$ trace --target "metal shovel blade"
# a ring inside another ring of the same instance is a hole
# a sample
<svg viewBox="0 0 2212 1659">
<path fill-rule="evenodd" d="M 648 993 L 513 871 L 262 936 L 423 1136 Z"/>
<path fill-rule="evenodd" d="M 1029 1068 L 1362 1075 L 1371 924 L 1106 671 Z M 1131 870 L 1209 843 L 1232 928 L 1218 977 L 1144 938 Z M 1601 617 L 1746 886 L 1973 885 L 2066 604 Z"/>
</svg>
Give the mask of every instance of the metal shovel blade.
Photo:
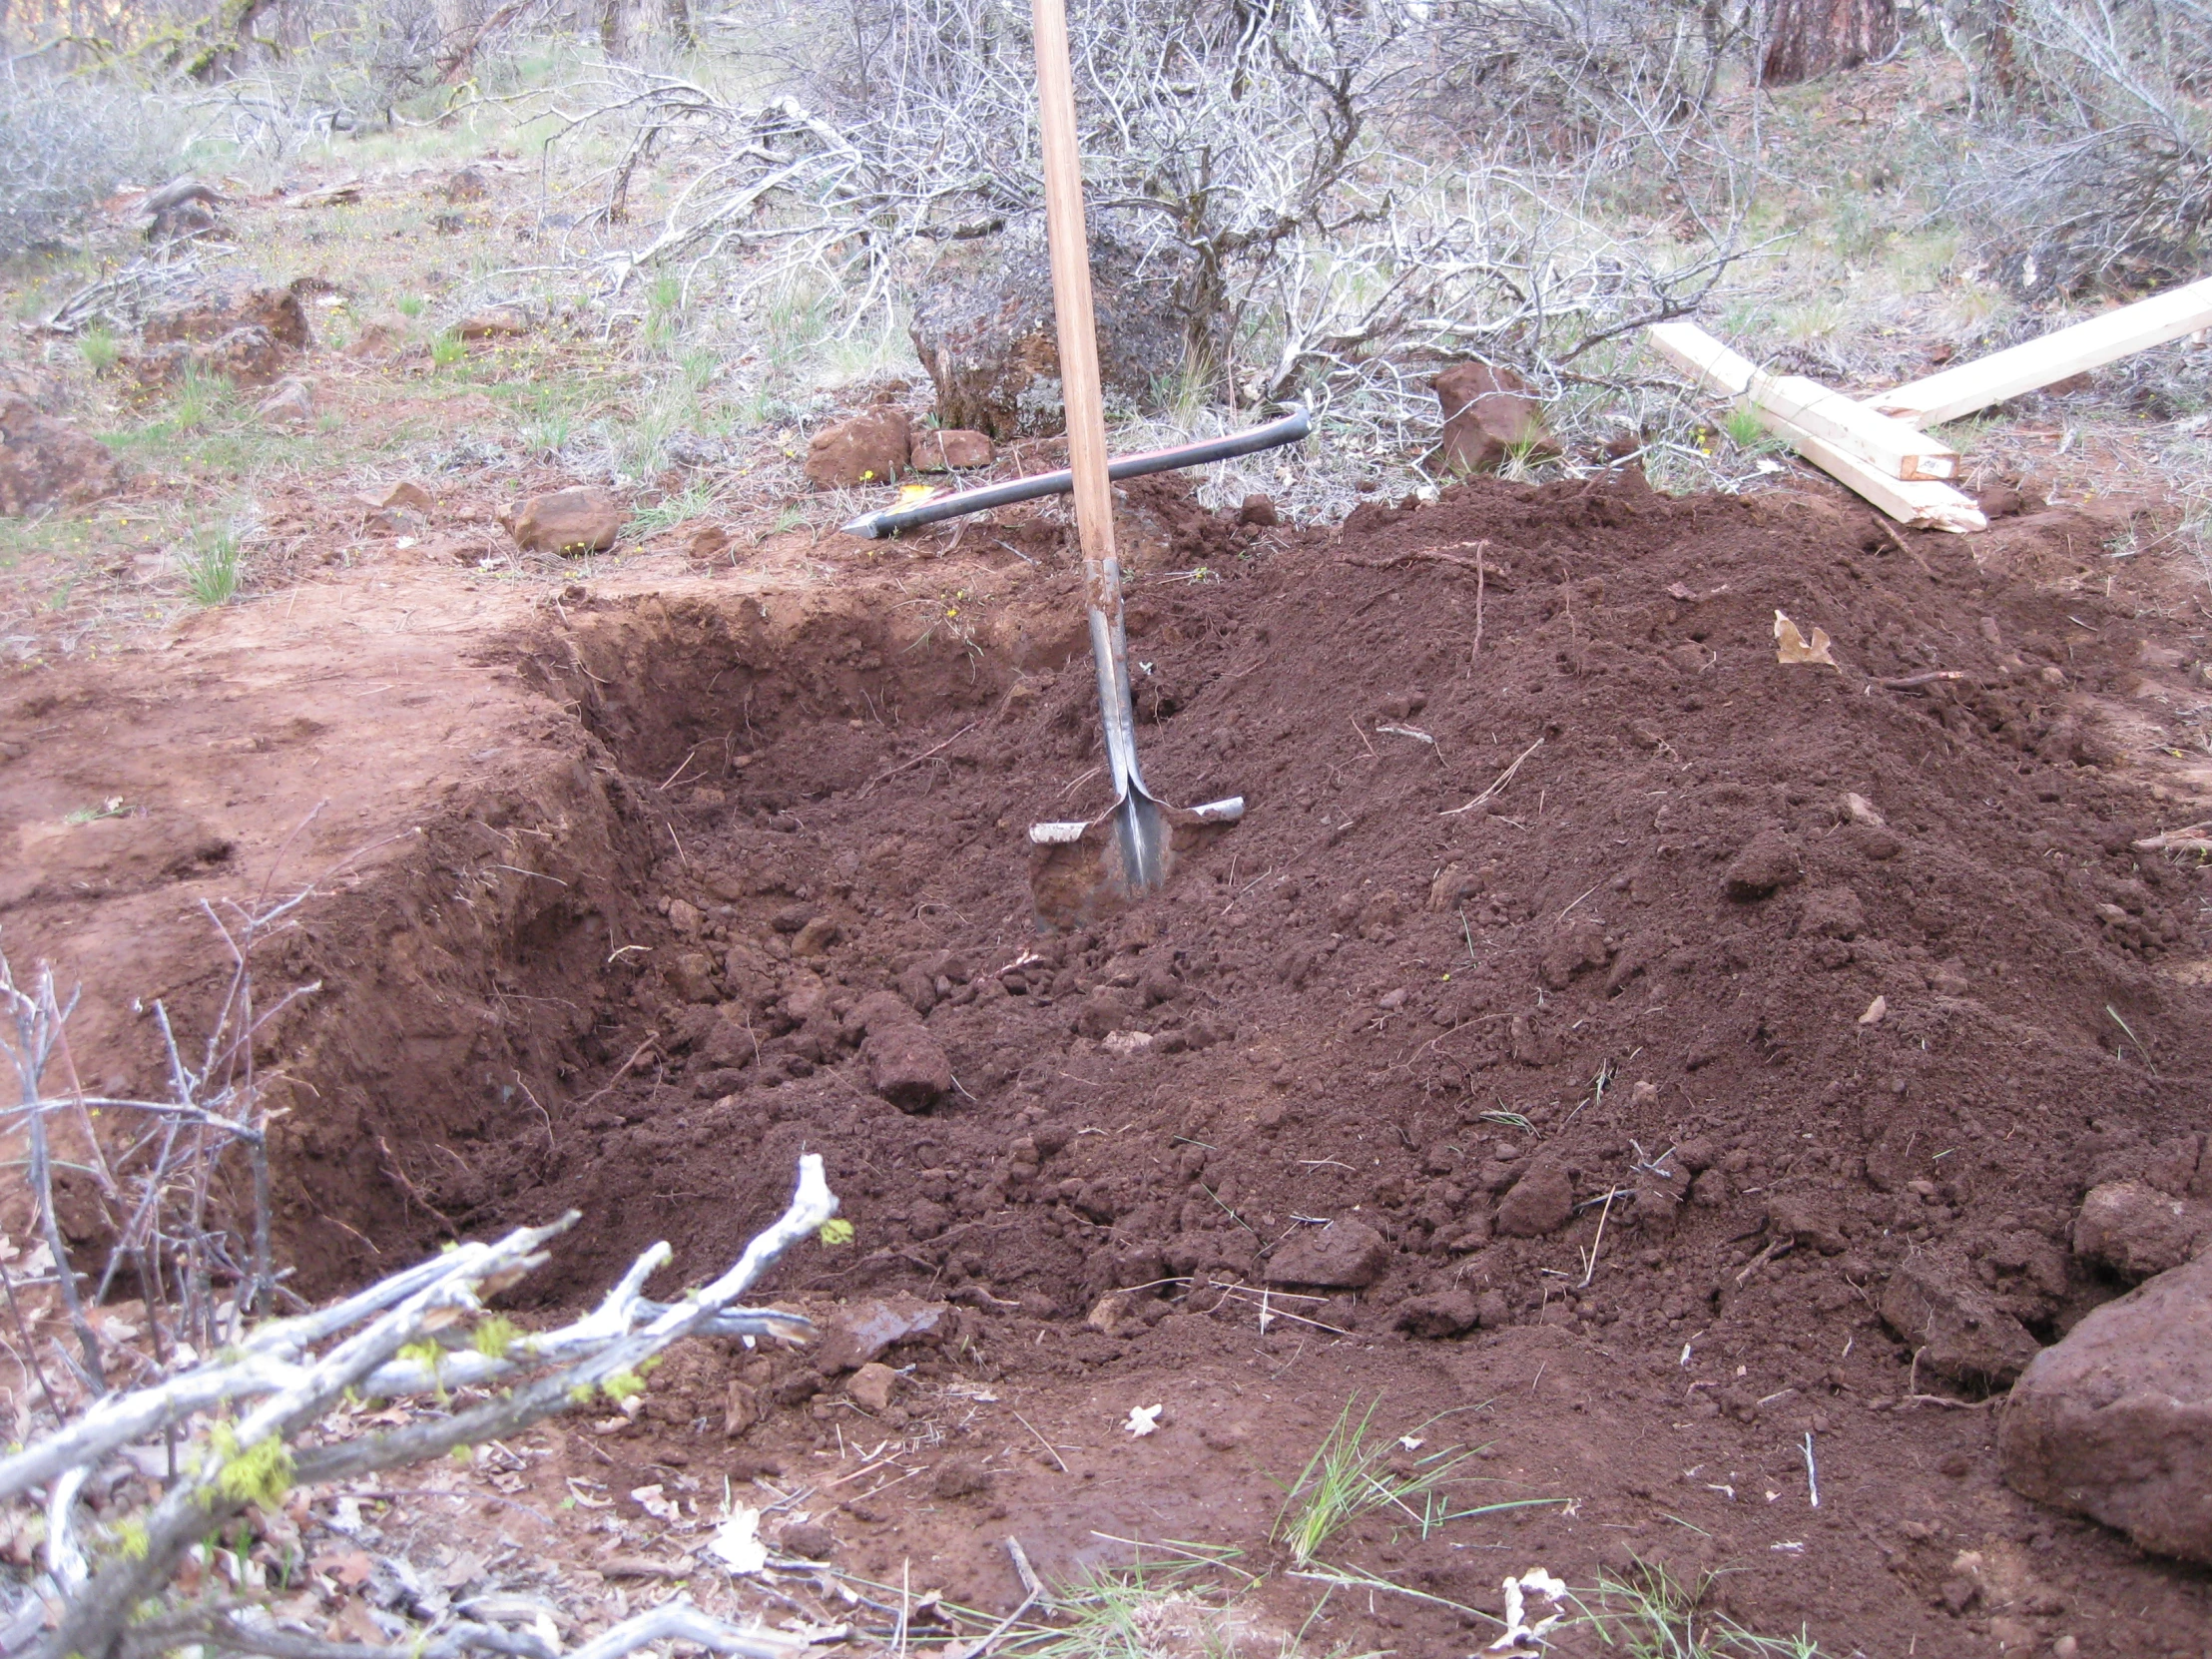
<svg viewBox="0 0 2212 1659">
<path fill-rule="evenodd" d="M 1109 769 L 1116 795 L 1107 812 L 1092 820 L 1032 825 L 1031 890 L 1040 918 L 1061 926 L 1081 926 L 1122 908 L 1166 884 L 1176 856 L 1211 831 L 1238 822 L 1246 807 L 1238 796 L 1183 810 L 1161 801 L 1146 789 L 1139 771 L 1117 560 L 1110 553 L 1093 575 L 1088 616 Z"/>
<path fill-rule="evenodd" d="M 1029 831 L 1033 849 L 1030 887 L 1039 917 L 1059 926 L 1085 926 L 1129 905 L 1168 882 L 1176 856 L 1214 830 L 1237 823 L 1246 808 L 1241 796 L 1187 809 L 1178 809 L 1134 789 L 1094 821 L 1038 823 Z"/>
</svg>

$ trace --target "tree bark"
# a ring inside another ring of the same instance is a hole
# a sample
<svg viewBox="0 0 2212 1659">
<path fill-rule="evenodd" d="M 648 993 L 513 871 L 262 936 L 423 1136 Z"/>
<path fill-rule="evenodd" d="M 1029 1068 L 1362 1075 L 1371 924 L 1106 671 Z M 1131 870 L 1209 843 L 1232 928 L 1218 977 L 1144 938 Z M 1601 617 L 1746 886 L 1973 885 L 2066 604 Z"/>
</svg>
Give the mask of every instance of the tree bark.
<svg viewBox="0 0 2212 1659">
<path fill-rule="evenodd" d="M 1789 85 L 1862 65 L 1891 51 L 1900 39 L 1895 0 L 1768 0 L 1761 80 L 1766 85 Z"/>
</svg>

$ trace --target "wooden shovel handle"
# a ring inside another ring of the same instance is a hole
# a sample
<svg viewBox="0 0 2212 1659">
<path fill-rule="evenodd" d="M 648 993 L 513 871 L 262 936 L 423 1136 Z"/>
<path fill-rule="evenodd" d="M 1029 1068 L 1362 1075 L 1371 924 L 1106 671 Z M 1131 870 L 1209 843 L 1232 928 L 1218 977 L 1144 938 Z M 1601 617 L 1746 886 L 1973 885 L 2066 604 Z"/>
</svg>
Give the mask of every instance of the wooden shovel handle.
<svg viewBox="0 0 2212 1659">
<path fill-rule="evenodd" d="M 1090 602 L 1119 624 L 1118 567 L 1106 592 L 1100 592 L 1109 564 L 1117 566 L 1097 342 L 1064 0 L 1032 0 L 1049 249 L 1075 508 Z"/>
</svg>

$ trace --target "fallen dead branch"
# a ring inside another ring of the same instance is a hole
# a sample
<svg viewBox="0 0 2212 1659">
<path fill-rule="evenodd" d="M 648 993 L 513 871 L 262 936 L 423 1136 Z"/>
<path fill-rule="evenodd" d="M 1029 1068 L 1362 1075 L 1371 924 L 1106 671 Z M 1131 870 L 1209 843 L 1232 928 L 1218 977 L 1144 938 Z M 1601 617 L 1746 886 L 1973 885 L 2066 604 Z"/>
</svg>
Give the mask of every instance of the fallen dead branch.
<svg viewBox="0 0 2212 1659">
<path fill-rule="evenodd" d="M 507 1435 L 604 1392 L 617 1400 L 639 1389 L 638 1368 L 675 1342 L 697 1335 L 802 1338 L 812 1330 L 803 1317 L 739 1304 L 775 1260 L 835 1215 L 820 1155 L 803 1156 L 792 1202 L 722 1277 L 673 1306 L 645 1300 L 641 1286 L 672 1254 L 664 1242 L 646 1251 L 588 1316 L 556 1331 L 527 1336 L 484 1316 L 486 1301 L 546 1261 L 543 1246 L 575 1225 L 577 1214 L 491 1242 L 462 1244 L 321 1311 L 259 1326 L 230 1349 L 146 1387 L 117 1391 L 0 1463 L 0 1498 L 45 1490 L 46 1562 L 58 1603 L 55 1627 L 31 1650 L 37 1659 L 147 1659 L 189 1642 L 279 1659 L 386 1659 L 386 1650 L 330 1643 L 266 1622 L 244 1623 L 236 1607 L 145 1609 L 163 1596 L 192 1546 L 252 1506 L 274 1507 L 292 1485 L 348 1479 Z M 162 1493 L 136 1515 L 103 1514 L 102 1534 L 130 1540 L 94 1562 L 77 1506 L 88 1482 L 135 1443 L 182 1429 L 191 1448 Z M 785 1659 L 797 1646 L 762 1632 L 740 1631 L 678 1603 L 622 1625 L 576 1651 L 587 1659 L 610 1659 L 653 1641 L 675 1638 L 748 1659 Z M 472 1404 L 360 1438 L 322 1438 L 326 1417 L 348 1392 L 397 1397 L 499 1386 Z M 552 1659 L 539 1639 L 463 1624 L 389 1655 L 483 1651 Z"/>
</svg>

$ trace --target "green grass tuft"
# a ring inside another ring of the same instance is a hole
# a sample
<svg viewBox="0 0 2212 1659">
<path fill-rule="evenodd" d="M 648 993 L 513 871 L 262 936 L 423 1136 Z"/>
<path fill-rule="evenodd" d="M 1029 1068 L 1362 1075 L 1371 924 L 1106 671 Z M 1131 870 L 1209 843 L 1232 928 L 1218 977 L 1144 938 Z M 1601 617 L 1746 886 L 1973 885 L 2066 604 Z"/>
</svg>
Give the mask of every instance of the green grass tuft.
<svg viewBox="0 0 2212 1659">
<path fill-rule="evenodd" d="M 237 596 L 241 586 L 243 571 L 242 549 L 239 536 L 234 530 L 224 529 L 203 535 L 195 549 L 181 555 L 179 562 L 185 577 L 187 591 L 197 604 L 213 607 L 227 604 Z"/>
<path fill-rule="evenodd" d="M 1295 1481 L 1289 1484 L 1270 1537 L 1288 1548 L 1293 1565 L 1305 1568 L 1349 1525 L 1370 1514 L 1390 1509 L 1425 1536 L 1436 1526 L 1463 1516 L 1523 1506 L 1511 1503 L 1453 1510 L 1441 1487 L 1476 1448 L 1454 1445 L 1415 1457 L 1424 1423 L 1402 1437 L 1374 1433 L 1374 1416 L 1382 1401 L 1380 1392 L 1354 1420 L 1357 1395 L 1350 1399 Z"/>
<path fill-rule="evenodd" d="M 89 368 L 96 374 L 105 374 L 112 370 L 120 356 L 120 346 L 113 333 L 104 326 L 96 325 L 87 329 L 78 339 L 79 351 Z"/>
</svg>

